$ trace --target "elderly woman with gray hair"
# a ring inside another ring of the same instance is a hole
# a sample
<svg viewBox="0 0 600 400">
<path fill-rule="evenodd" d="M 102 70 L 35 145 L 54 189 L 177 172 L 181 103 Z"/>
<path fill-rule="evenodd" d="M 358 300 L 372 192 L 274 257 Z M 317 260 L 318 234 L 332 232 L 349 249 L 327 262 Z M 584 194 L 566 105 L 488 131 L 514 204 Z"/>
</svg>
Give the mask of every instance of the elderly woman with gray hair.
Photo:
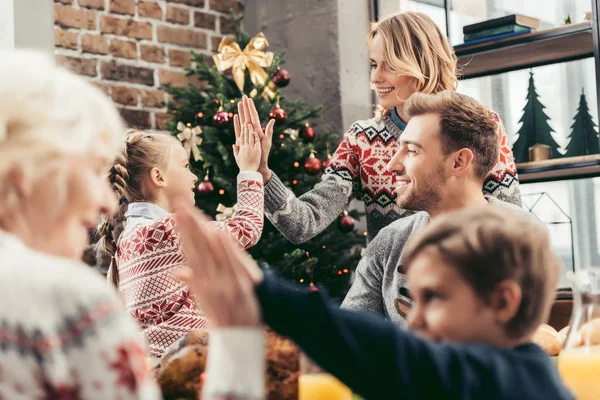
<svg viewBox="0 0 600 400">
<path fill-rule="evenodd" d="M 102 93 L 79 77 L 55 67 L 42 55 L 27 51 L 0 51 L 0 207 L 0 399 L 55 399 L 74 398 L 97 399 L 159 399 L 161 394 L 148 369 L 146 348 L 135 322 L 127 315 L 118 296 L 95 271 L 79 261 L 88 240 L 88 230 L 96 225 L 99 215 L 114 212 L 116 203 L 105 173 L 118 152 L 124 127 L 116 109 Z"/>
</svg>

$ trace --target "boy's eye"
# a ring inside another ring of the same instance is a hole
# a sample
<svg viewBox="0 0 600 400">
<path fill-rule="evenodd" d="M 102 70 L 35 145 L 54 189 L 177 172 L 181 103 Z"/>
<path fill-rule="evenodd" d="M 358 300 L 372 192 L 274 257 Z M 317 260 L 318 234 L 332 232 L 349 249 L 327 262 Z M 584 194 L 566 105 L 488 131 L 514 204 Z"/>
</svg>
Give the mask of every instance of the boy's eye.
<svg viewBox="0 0 600 400">
<path fill-rule="evenodd" d="M 423 294 L 423 300 L 425 303 L 429 302 L 433 300 L 441 300 L 443 297 L 440 293 L 432 290 L 426 290 Z"/>
</svg>

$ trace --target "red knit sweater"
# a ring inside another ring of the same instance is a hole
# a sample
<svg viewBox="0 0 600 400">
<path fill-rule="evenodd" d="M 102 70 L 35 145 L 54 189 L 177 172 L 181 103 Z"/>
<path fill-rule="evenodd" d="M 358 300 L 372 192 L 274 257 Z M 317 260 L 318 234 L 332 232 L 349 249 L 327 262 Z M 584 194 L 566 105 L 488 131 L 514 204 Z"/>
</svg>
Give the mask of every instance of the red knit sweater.
<svg viewBox="0 0 600 400">
<path fill-rule="evenodd" d="M 207 319 L 197 307 L 193 296 L 188 287 L 173 278 L 174 272 L 186 268 L 186 261 L 172 215 L 168 214 L 160 218 L 136 224 L 134 228 L 128 227 L 119 240 L 116 258 L 119 272 L 119 291 L 124 299 L 127 310 L 139 323 L 148 341 L 150 352 L 153 357 L 159 358 L 168 347 L 192 329 L 201 329 L 207 325 Z M 262 233 L 263 223 L 263 185 L 259 173 L 251 179 L 238 180 L 238 208 L 234 217 L 220 221 L 210 222 L 214 229 L 229 232 L 242 248 L 249 248 L 257 243 Z"/>
</svg>

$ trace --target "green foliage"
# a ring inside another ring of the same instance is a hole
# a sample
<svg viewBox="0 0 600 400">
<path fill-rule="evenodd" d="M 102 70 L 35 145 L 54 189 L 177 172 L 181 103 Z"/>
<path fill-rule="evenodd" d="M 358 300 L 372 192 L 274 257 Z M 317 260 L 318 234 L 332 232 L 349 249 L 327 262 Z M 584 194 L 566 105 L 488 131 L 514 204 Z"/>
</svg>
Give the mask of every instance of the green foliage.
<svg viewBox="0 0 600 400">
<path fill-rule="evenodd" d="M 304 162 L 312 152 L 323 161 L 335 148 L 340 135 L 332 132 L 318 132 L 315 141 L 306 144 L 301 137 L 292 138 L 289 130 L 302 130 L 305 124 L 320 117 L 321 108 L 311 108 L 302 100 L 287 100 L 277 88 L 275 98 L 262 97 L 264 87 L 255 87 L 246 72 L 244 92 L 240 92 L 229 71 L 218 71 L 210 58 L 203 54 L 192 54 L 192 67 L 186 72 L 207 83 L 202 89 L 191 85 L 185 88 L 165 87 L 174 100 L 167 105 L 172 117 L 165 127 L 176 136 L 178 121 L 192 127 L 200 125 L 203 130 L 200 150 L 203 161 L 195 162 L 192 157 L 192 168 L 201 181 L 207 175 L 216 188 L 213 194 L 203 196 L 196 194 L 196 205 L 206 213 L 214 217 L 219 203 L 229 207 L 236 203 L 236 178 L 239 171 L 232 153 L 235 135 L 232 121 L 224 126 L 216 126 L 212 117 L 220 110 L 232 114 L 237 113 L 237 103 L 244 94 L 258 93 L 253 97 L 262 123 L 266 124 L 270 110 L 278 105 L 287 111 L 287 120 L 275 124 L 272 147 L 269 163 L 271 168 L 297 196 L 308 191 L 320 180 L 320 176 L 308 175 L 303 168 Z M 285 278 L 308 285 L 312 277 L 315 283 L 325 285 L 332 295 L 338 297 L 346 293 L 349 275 L 360 259 L 360 250 L 365 244 L 365 237 L 355 230 L 345 234 L 340 232 L 335 223 L 315 238 L 300 245 L 290 244 L 265 218 L 265 225 L 261 241 L 249 251 L 255 259 L 275 270 Z M 233 26 L 237 42 L 243 50 L 251 38 L 240 29 L 241 17 L 233 15 Z M 271 67 L 265 69 L 269 83 L 284 60 L 285 53 L 275 54 Z M 352 215 L 356 220 L 361 217 L 355 211 Z"/>
</svg>

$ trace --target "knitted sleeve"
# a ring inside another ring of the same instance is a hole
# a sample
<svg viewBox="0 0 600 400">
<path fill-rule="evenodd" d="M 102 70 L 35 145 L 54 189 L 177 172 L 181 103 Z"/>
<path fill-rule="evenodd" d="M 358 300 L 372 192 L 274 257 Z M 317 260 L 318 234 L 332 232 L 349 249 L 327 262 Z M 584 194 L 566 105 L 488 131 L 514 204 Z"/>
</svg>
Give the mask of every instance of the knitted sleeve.
<svg viewBox="0 0 600 400">
<path fill-rule="evenodd" d="M 137 327 L 122 307 L 121 301 L 115 296 L 103 304 L 99 303 L 97 308 L 86 315 L 81 315 L 82 321 L 71 320 L 71 324 L 79 321 L 80 325 L 64 326 L 69 330 L 61 337 L 71 343 L 62 342 L 66 353 L 71 355 L 72 373 L 86 373 L 78 383 L 87 387 L 84 393 L 80 388 L 81 398 L 150 399 L 158 399 L 162 397 L 150 370 L 151 365 L 145 345 Z M 46 398 L 65 398 L 66 389 L 61 382 L 49 391 Z M 68 348 L 71 344 L 75 348 L 82 346 L 91 351 L 87 354 L 81 353 L 82 348 L 75 352 Z M 48 376 L 56 376 L 56 371 L 48 371 Z M 70 390 L 76 390 L 77 381 Z M 89 379 L 93 375 L 96 379 Z"/>
<path fill-rule="evenodd" d="M 210 355 L 207 361 L 205 372 L 205 381 L 202 387 L 202 399 L 217 400 L 265 400 L 265 336 L 263 330 L 259 327 L 222 327 L 211 329 L 208 352 Z"/>
<path fill-rule="evenodd" d="M 313 189 L 298 197 L 282 183 L 280 179 L 273 173 L 272 177 L 265 185 L 265 206 L 266 216 L 283 235 L 293 243 L 302 243 L 309 240 L 324 230 L 335 220 L 348 204 L 353 195 L 353 186 L 360 187 L 360 149 L 356 142 L 356 136 L 359 125 L 355 123 L 347 133 L 335 152 L 330 164 L 320 182 Z"/>
<path fill-rule="evenodd" d="M 245 249 L 252 247 L 258 242 L 262 234 L 264 219 L 264 194 L 261 174 L 255 171 L 241 171 L 237 178 L 238 185 L 237 204 L 237 211 L 233 217 L 220 221 L 210 222 L 216 230 L 229 232 L 241 247 Z"/>
<path fill-rule="evenodd" d="M 46 287 L 38 286 L 35 296 L 45 296 L 47 308 L 42 312 L 36 322 L 39 329 L 30 330 L 17 327 L 15 339 L 21 348 L 21 360 L 35 360 L 39 367 L 31 370 L 36 372 L 34 379 L 29 384 L 27 390 L 35 391 L 38 384 L 42 393 L 30 397 L 3 393 L 8 398 L 73 399 L 77 398 L 100 399 L 150 399 L 157 400 L 162 398 L 150 370 L 150 364 L 146 347 L 137 326 L 123 308 L 121 299 L 101 278 L 86 271 L 68 270 L 61 268 L 56 271 L 63 280 L 68 275 L 67 284 L 58 283 L 50 278 Z M 20 363 L 8 358 L 12 376 L 21 379 L 25 375 L 18 375 Z M 58 311 L 61 318 L 56 318 Z M 83 266 L 75 266 L 83 270 Z"/>
<path fill-rule="evenodd" d="M 497 130 L 499 142 L 499 149 L 498 160 L 484 181 L 483 190 L 484 194 L 493 196 L 505 202 L 521 206 L 521 198 L 519 184 L 516 167 L 512 150 L 508 140 L 504 126 L 498 114 L 494 113 L 495 122 L 499 125 Z"/>
<path fill-rule="evenodd" d="M 390 249 L 386 245 L 389 241 L 385 232 L 380 232 L 369 244 L 356 269 L 355 276 L 353 283 L 342 303 L 341 308 L 378 314 L 384 314 L 383 293 L 383 262 L 382 255 L 387 253 Z"/>
</svg>

